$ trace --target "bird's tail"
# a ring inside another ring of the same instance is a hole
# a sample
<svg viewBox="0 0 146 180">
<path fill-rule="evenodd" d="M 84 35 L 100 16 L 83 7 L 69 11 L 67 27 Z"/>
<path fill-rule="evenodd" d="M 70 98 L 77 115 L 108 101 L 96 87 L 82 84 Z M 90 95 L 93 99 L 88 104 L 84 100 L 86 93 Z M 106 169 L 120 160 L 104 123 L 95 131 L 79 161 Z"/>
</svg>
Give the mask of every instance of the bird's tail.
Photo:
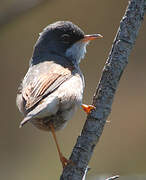
<svg viewBox="0 0 146 180">
<path fill-rule="evenodd" d="M 21 122 L 19 126 L 19 128 L 20 128 L 29 121 L 31 120 L 31 117 L 30 116 L 26 116 Z"/>
</svg>

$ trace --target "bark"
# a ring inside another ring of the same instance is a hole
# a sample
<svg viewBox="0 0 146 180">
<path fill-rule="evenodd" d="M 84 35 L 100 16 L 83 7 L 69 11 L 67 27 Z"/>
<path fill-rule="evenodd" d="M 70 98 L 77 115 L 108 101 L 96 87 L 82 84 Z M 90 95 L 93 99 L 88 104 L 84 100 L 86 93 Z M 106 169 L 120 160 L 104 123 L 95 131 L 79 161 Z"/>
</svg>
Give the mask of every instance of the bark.
<svg viewBox="0 0 146 180">
<path fill-rule="evenodd" d="M 73 149 L 70 159 L 74 164 L 67 165 L 62 174 L 60 180 L 82 180 L 83 177 L 96 145 L 98 142 L 103 131 L 103 129 L 109 114 L 110 114 L 112 104 L 119 81 L 128 62 L 128 58 L 134 44 L 144 17 L 145 6 L 146 4 L 146 0 L 131 0 L 122 19 L 116 36 L 112 46 L 111 51 L 104 67 L 101 78 L 96 90 L 95 94 L 93 98 L 93 105 L 97 108 L 88 115 L 84 126 L 81 135 L 77 139 L 77 141 Z"/>
</svg>

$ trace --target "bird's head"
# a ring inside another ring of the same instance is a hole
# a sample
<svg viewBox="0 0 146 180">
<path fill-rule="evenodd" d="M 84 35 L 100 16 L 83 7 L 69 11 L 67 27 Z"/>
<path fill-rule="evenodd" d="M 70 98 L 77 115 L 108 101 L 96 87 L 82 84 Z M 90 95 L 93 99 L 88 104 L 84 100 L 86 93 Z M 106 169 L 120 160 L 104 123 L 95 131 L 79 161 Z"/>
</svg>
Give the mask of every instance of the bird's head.
<svg viewBox="0 0 146 180">
<path fill-rule="evenodd" d="M 86 47 L 88 43 L 92 40 L 103 37 L 101 36 L 103 35 L 97 34 L 85 35 L 83 31 L 80 28 L 69 21 L 59 21 L 49 25 L 40 33 L 40 37 L 38 39 L 34 48 L 34 51 L 32 59 L 35 61 L 35 59 L 43 59 L 49 55 L 53 55 L 60 56 L 64 57 L 71 61 L 72 61 L 73 64 L 79 64 L 81 59 L 83 59 L 85 55 L 86 51 Z"/>
</svg>

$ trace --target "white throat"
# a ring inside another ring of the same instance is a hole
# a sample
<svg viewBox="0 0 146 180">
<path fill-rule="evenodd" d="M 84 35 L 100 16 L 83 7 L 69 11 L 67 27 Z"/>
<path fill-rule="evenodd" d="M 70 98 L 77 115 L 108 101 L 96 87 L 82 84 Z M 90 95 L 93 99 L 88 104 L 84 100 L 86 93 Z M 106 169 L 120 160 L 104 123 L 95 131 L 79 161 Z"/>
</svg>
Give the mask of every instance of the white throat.
<svg viewBox="0 0 146 180">
<path fill-rule="evenodd" d="M 86 46 L 88 45 L 89 41 L 87 42 L 77 41 L 79 42 L 74 43 L 71 47 L 66 50 L 66 56 L 70 58 L 73 58 L 71 59 L 76 62 L 73 62 L 79 64 L 82 58 L 83 59 L 84 58 L 86 51 Z"/>
</svg>

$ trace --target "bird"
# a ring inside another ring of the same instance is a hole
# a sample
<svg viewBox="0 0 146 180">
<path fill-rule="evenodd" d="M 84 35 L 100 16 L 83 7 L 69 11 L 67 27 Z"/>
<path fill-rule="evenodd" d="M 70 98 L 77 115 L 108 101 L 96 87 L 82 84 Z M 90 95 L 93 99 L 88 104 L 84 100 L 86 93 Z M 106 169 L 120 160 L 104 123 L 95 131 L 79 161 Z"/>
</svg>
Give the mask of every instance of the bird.
<svg viewBox="0 0 146 180">
<path fill-rule="evenodd" d="M 20 84 L 18 90 L 16 99 L 16 103 L 20 112 L 21 112 L 24 118 L 20 123 L 20 127 L 29 122 L 37 128 L 41 130 L 48 131 L 52 132 L 53 137 L 55 141 L 59 155 L 63 168 L 71 161 L 64 157 L 60 149 L 58 141 L 57 142 L 56 131 L 64 128 L 69 120 L 70 120 L 79 106 L 81 106 L 88 115 L 95 107 L 91 105 L 82 104 L 83 94 L 85 85 L 84 81 L 84 77 L 80 69 L 79 65 L 81 61 L 84 57 L 86 52 L 86 48 L 90 41 L 104 37 L 100 34 L 85 35 L 83 31 L 76 25 L 69 21 L 57 21 L 57 22 L 50 24 L 40 33 L 33 50 L 32 56 L 29 62 L 29 67 L 27 72 Z"/>
</svg>

